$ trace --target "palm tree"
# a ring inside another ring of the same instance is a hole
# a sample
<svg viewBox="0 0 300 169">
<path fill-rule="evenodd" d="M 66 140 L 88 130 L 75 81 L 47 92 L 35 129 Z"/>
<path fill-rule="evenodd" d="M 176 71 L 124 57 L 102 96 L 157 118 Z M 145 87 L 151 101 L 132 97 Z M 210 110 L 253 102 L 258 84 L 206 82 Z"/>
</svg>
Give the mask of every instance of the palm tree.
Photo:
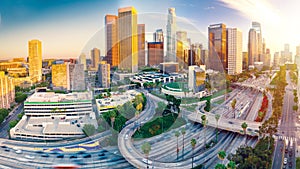
<svg viewBox="0 0 300 169">
<path fill-rule="evenodd" d="M 218 122 L 220 118 L 220 114 L 215 114 L 215 119 L 217 124 L 216 135 L 216 144 L 218 141 Z"/>
<path fill-rule="evenodd" d="M 236 165 L 234 161 L 230 161 L 227 165 L 227 168 L 230 169 L 236 169 Z"/>
<path fill-rule="evenodd" d="M 235 108 L 237 100 L 235 99 L 231 102 L 231 106 L 233 110 L 233 113 L 235 119 Z"/>
<path fill-rule="evenodd" d="M 182 154 L 184 154 L 184 137 L 186 133 L 186 129 L 184 128 L 181 129 L 181 133 L 183 136 L 183 149 Z"/>
<path fill-rule="evenodd" d="M 111 121 L 111 125 L 113 129 L 114 128 L 114 124 L 115 118 L 117 115 L 116 111 L 114 109 L 113 111 L 109 111 L 109 116 Z"/>
<path fill-rule="evenodd" d="M 194 155 L 194 151 L 196 144 L 196 139 L 192 138 L 194 139 L 191 139 L 191 144 L 193 152 L 192 157 L 192 169 L 193 167 L 193 163 Z"/>
<path fill-rule="evenodd" d="M 180 132 L 178 131 L 177 131 L 176 130 L 175 135 L 177 138 L 177 160 L 178 158 L 179 149 L 178 144 L 178 137 L 180 136 Z"/>
<path fill-rule="evenodd" d="M 201 117 L 202 121 L 202 124 L 204 128 L 204 147 L 206 150 L 206 126 L 208 121 L 207 120 L 206 115 L 202 115 Z"/>
<path fill-rule="evenodd" d="M 244 134 L 245 136 L 246 134 L 246 130 L 248 126 L 246 122 L 243 122 L 241 126 L 243 128 Z M 247 136 L 246 138 L 245 145 L 247 145 Z"/>
<path fill-rule="evenodd" d="M 145 142 L 142 146 L 141 148 L 143 152 L 146 156 L 147 162 L 147 168 L 149 168 L 148 165 L 148 160 L 149 154 L 151 150 L 151 144 L 150 146 L 149 142 Z"/>
<path fill-rule="evenodd" d="M 223 160 L 224 160 L 226 156 L 226 152 L 222 150 L 223 151 L 219 151 L 218 156 L 219 159 L 222 160 L 222 164 L 223 164 Z"/>
</svg>

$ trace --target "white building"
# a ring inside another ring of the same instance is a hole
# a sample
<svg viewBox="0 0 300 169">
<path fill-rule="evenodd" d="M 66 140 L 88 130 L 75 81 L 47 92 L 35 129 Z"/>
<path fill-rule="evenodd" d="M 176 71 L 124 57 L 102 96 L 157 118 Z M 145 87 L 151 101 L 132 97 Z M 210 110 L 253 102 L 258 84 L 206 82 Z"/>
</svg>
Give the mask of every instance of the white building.
<svg viewBox="0 0 300 169">
<path fill-rule="evenodd" d="M 79 63 L 84 65 L 84 70 L 87 70 L 86 55 L 83 53 L 79 56 Z"/>
<path fill-rule="evenodd" d="M 237 28 L 227 28 L 227 37 L 228 63 L 228 73 L 229 75 L 238 74 L 242 72 L 242 57 L 243 59 L 242 52 L 242 32 Z"/>
<path fill-rule="evenodd" d="M 33 140 L 60 140 L 78 138 L 85 136 L 82 129 L 85 124 L 93 124 L 97 128 L 97 123 L 94 112 L 92 110 L 92 103 L 91 99 L 92 97 L 90 92 L 74 93 L 64 94 L 60 94 L 52 92 L 37 92 L 30 96 L 24 103 L 24 110 L 25 114 L 18 124 L 10 130 L 10 134 L 12 138 L 16 139 Z"/>
<path fill-rule="evenodd" d="M 175 8 L 169 8 L 168 11 L 168 20 L 166 28 L 167 30 L 167 56 L 169 56 L 169 61 L 176 62 L 176 19 Z"/>
</svg>

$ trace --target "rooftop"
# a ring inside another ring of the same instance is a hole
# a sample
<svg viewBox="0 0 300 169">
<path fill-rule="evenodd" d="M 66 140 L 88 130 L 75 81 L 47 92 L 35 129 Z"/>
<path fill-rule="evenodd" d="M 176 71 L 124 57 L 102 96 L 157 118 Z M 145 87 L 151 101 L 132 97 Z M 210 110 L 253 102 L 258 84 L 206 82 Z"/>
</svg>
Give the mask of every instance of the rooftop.
<svg viewBox="0 0 300 169">
<path fill-rule="evenodd" d="M 26 102 L 47 102 L 74 102 L 91 100 L 92 97 L 90 92 L 77 92 L 65 94 L 50 92 L 37 92 L 33 94 L 33 95 L 26 99 Z"/>
</svg>

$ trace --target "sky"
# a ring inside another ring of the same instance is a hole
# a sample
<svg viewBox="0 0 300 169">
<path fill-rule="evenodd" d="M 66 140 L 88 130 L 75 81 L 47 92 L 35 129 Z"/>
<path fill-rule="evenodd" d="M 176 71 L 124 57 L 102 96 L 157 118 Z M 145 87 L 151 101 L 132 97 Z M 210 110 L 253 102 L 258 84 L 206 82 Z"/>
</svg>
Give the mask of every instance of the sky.
<svg viewBox="0 0 300 169">
<path fill-rule="evenodd" d="M 220 23 L 224 23 L 229 27 L 236 27 L 242 30 L 243 34 L 243 50 L 247 51 L 248 32 L 251 26 L 251 21 L 257 21 L 261 23 L 262 27 L 262 35 L 266 42 L 267 48 L 270 48 L 272 53 L 283 50 L 284 43 L 289 43 L 293 52 L 296 45 L 300 45 L 300 34 L 298 30 L 300 26 L 299 18 L 300 14 L 300 1 L 294 0 L 229 0 L 153 0 L 149 1 L 135 0 L 45 0 L 0 0 L 0 60 L 18 57 L 27 57 L 28 53 L 28 41 L 32 39 L 38 39 L 42 41 L 43 51 L 43 58 L 77 58 L 82 52 L 89 55 L 89 50 L 97 46 L 101 51 L 101 55 L 105 54 L 104 35 L 104 16 L 107 14 L 117 14 L 119 7 L 134 6 L 138 12 L 138 23 L 146 23 L 146 40 L 152 41 L 152 34 L 156 29 L 161 28 L 165 31 L 167 20 L 167 11 L 169 7 L 174 7 L 176 11 L 178 25 L 178 29 L 188 31 L 188 36 L 195 42 L 203 43 L 206 48 L 207 42 L 207 27 L 211 24 Z"/>
</svg>

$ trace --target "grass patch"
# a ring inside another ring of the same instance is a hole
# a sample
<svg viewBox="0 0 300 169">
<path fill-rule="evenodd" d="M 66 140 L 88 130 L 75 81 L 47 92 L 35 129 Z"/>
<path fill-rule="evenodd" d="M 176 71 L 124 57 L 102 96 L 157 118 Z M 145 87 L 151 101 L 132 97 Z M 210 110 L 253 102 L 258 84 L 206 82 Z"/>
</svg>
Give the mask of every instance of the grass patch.
<svg viewBox="0 0 300 169">
<path fill-rule="evenodd" d="M 176 114 L 168 114 L 170 115 L 157 117 L 156 118 L 146 123 L 138 130 L 137 130 L 133 136 L 134 139 L 150 138 L 151 137 L 158 135 L 162 133 L 179 127 L 187 123 L 186 122 L 183 118 L 176 118 L 179 116 Z"/>
<path fill-rule="evenodd" d="M 296 160 L 296 168 L 300 168 L 300 157 L 297 157 Z"/>
</svg>

